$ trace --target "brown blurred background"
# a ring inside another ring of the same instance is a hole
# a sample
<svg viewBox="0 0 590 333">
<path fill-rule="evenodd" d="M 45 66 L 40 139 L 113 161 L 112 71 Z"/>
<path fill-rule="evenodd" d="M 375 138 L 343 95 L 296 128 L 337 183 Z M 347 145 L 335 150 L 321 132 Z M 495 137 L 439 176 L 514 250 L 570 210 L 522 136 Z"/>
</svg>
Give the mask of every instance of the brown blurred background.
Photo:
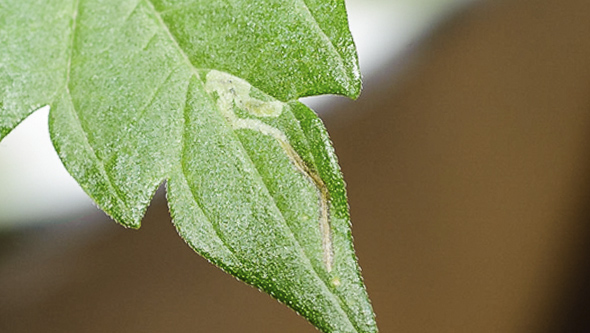
<svg viewBox="0 0 590 333">
<path fill-rule="evenodd" d="M 403 70 L 366 82 L 364 94 L 357 102 L 343 102 L 325 120 L 337 150 L 348 185 L 356 248 L 382 332 L 590 332 L 590 61 L 590 2 L 586 0 L 555 1 L 543 0 L 489 1 L 465 9 L 414 48 L 404 61 Z M 280 303 L 216 269 L 194 253 L 175 235 L 162 193 L 158 193 L 139 231 L 124 230 L 100 214 L 88 215 L 68 224 L 21 231 L 0 235 L 0 332 L 315 332 L 314 328 Z"/>
</svg>

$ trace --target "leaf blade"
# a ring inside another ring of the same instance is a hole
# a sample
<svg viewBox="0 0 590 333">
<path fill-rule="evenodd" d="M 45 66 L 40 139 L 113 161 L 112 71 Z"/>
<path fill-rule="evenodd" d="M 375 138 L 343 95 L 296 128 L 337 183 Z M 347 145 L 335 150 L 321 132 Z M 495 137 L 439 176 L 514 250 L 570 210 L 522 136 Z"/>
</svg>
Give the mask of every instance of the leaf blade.
<svg viewBox="0 0 590 333">
<path fill-rule="evenodd" d="M 302 22 L 292 11 L 276 12 L 276 7 L 256 8 L 242 17 L 243 22 L 258 18 L 259 24 L 272 30 L 268 38 L 287 43 L 288 55 L 300 55 L 286 62 L 276 55 L 279 49 L 262 56 L 253 52 L 269 39 L 243 41 L 229 33 L 234 49 L 239 49 L 243 42 L 252 42 L 243 58 L 226 55 L 222 62 L 209 62 L 189 47 L 191 39 L 180 34 L 170 22 L 175 10 L 161 10 L 163 2 L 142 0 L 102 1 L 81 0 L 71 3 L 69 14 L 63 16 L 70 30 L 66 32 L 70 45 L 61 70 L 62 78 L 51 101 L 50 126 L 52 140 L 66 168 L 103 210 L 124 226 L 138 228 L 145 210 L 158 185 L 167 178 L 169 206 L 178 231 L 191 247 L 226 271 L 282 300 L 325 332 L 377 332 L 372 310 L 362 282 L 353 249 L 343 181 L 325 132 L 314 113 L 290 99 L 308 94 L 331 92 L 355 96 L 360 88 L 354 51 L 338 49 L 352 42 L 347 32 L 324 32 L 327 20 L 318 19 L 319 7 L 312 10 L 303 1 L 292 1 L 292 7 L 307 11 Z M 232 1 L 239 13 L 248 8 L 248 2 Z M 270 79 L 261 68 L 262 64 L 275 68 Z M 307 31 L 307 40 L 296 31 Z M 286 31 L 281 31 L 283 22 L 288 22 Z M 216 35 L 213 29 L 201 35 Z M 342 17 L 343 3 L 337 9 Z M 278 22 L 271 13 L 282 16 Z M 214 29 L 226 26 L 222 21 Z M 199 35 L 193 28 L 190 35 Z"/>
<path fill-rule="evenodd" d="M 355 97 L 360 91 L 360 78 L 354 45 L 350 34 L 326 34 L 318 24 L 334 19 L 333 13 L 338 13 L 340 19 L 346 21 L 343 1 L 329 1 L 323 5 L 331 11 L 310 11 L 308 6 L 302 1 L 285 1 L 281 2 L 266 0 L 253 3 L 246 1 L 182 1 L 180 6 L 176 1 L 153 0 L 154 8 L 160 13 L 172 36 L 176 38 L 193 65 L 197 68 L 220 70 L 245 79 L 260 89 L 283 101 L 305 96 L 329 93 L 340 94 Z M 346 46 L 346 58 L 337 52 L 333 44 Z M 236 49 L 226 48 L 227 44 L 235 45 Z M 331 66 L 326 66 L 329 58 Z"/>
<path fill-rule="evenodd" d="M 249 152 L 244 146 L 244 141 L 231 132 L 210 139 L 212 125 L 208 122 L 215 118 L 218 128 L 212 132 L 227 130 L 226 121 L 216 112 L 214 107 L 200 105 L 209 97 L 202 95 L 189 97 L 188 111 L 199 110 L 212 113 L 207 116 L 186 117 L 187 131 L 183 167 L 188 186 L 196 200 L 202 205 L 208 220 L 212 222 L 221 241 L 238 260 L 238 266 L 225 266 L 223 257 L 213 255 L 213 262 L 221 262 L 223 267 L 241 279 L 260 288 L 288 304 L 326 332 L 362 332 L 349 317 L 357 315 L 343 309 L 342 303 L 331 290 L 333 279 L 323 266 L 322 272 L 312 264 L 305 251 L 310 241 L 303 244 L 295 236 L 273 198 L 251 158 L 253 149 Z M 188 237 L 187 242 L 200 253 L 200 243 Z M 311 252 L 321 252 L 321 242 L 315 242 Z M 291 161 L 286 160 L 282 168 L 292 170 Z M 309 203 L 316 202 L 312 188 Z M 169 195 L 172 206 L 178 200 Z M 199 93 L 199 89 L 189 88 L 189 92 Z M 312 224 L 310 229 L 317 230 L 317 224 Z M 305 183 L 307 179 L 299 179 L 299 183 Z M 323 264 L 321 255 L 316 260 Z M 225 153 L 233 158 L 224 158 Z M 297 170 L 292 173 L 298 177 Z M 201 84 L 193 81 L 193 85 Z M 171 186 L 171 194 L 175 191 Z"/>
<path fill-rule="evenodd" d="M 0 1 L 0 60 L 0 141 L 32 112 L 52 101 L 64 79 L 63 69 L 67 60 L 67 48 L 70 24 L 69 15 L 69 9 L 72 5 L 73 1 L 50 0 L 46 1 Z"/>
</svg>

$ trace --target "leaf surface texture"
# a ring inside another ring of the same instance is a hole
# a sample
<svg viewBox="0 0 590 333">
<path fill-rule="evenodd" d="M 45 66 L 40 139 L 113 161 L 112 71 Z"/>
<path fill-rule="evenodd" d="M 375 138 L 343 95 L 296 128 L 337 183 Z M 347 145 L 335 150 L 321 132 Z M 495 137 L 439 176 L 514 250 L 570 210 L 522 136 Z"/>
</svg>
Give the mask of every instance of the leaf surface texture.
<svg viewBox="0 0 590 333">
<path fill-rule="evenodd" d="M 118 223 L 137 229 L 155 190 L 163 181 L 167 181 L 167 196 L 174 223 L 183 239 L 196 251 L 232 275 L 259 288 L 296 310 L 324 332 L 376 332 L 374 317 L 361 277 L 352 244 L 344 183 L 329 139 L 321 120 L 296 98 L 327 93 L 357 97 L 361 87 L 355 49 L 348 31 L 343 1 L 274 1 L 54 0 L 44 1 L 0 0 L 0 139 L 37 108 L 49 103 L 51 139 L 66 168 L 98 205 Z"/>
</svg>

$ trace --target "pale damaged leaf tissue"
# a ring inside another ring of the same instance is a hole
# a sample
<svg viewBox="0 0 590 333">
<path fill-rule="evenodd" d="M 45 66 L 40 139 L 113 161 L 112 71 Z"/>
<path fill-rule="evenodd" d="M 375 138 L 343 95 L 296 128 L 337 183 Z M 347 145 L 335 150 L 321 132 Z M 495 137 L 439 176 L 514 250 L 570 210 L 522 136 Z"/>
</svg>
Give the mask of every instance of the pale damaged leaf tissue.
<svg viewBox="0 0 590 333">
<path fill-rule="evenodd" d="M 238 0 L 0 0 L 0 140 L 40 106 L 50 105 L 50 135 L 63 164 L 99 207 L 124 226 L 137 228 L 157 187 L 166 181 L 168 203 L 178 234 L 198 253 L 231 274 L 284 302 L 324 332 L 377 332 L 374 314 L 364 287 L 353 248 L 345 186 L 326 130 L 315 113 L 297 101 L 299 97 L 329 93 L 355 97 L 360 93 L 360 77 L 355 49 L 348 28 L 343 0 L 242 1 Z"/>
</svg>

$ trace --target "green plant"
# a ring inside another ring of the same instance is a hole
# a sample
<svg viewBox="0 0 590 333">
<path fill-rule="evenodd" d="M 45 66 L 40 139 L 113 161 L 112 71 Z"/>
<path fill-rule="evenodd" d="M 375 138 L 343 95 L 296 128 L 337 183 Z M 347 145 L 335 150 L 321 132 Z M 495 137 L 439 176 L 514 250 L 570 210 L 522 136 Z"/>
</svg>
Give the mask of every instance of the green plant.
<svg viewBox="0 0 590 333">
<path fill-rule="evenodd" d="M 364 287 L 352 245 L 348 208 L 343 180 L 329 138 L 319 118 L 296 99 L 305 96 L 329 93 L 357 97 L 361 87 L 355 48 L 348 30 L 344 1 L 302 0 L 298 1 L 92 0 L 0 0 L 0 140 L 35 109 L 48 104 L 51 108 L 49 126 L 54 145 L 64 165 L 94 201 L 118 223 L 137 229 L 156 188 L 165 180 L 169 205 L 175 226 L 189 245 L 197 252 L 232 275 L 263 290 L 287 304 L 325 332 L 377 332 L 374 315 Z"/>
</svg>

